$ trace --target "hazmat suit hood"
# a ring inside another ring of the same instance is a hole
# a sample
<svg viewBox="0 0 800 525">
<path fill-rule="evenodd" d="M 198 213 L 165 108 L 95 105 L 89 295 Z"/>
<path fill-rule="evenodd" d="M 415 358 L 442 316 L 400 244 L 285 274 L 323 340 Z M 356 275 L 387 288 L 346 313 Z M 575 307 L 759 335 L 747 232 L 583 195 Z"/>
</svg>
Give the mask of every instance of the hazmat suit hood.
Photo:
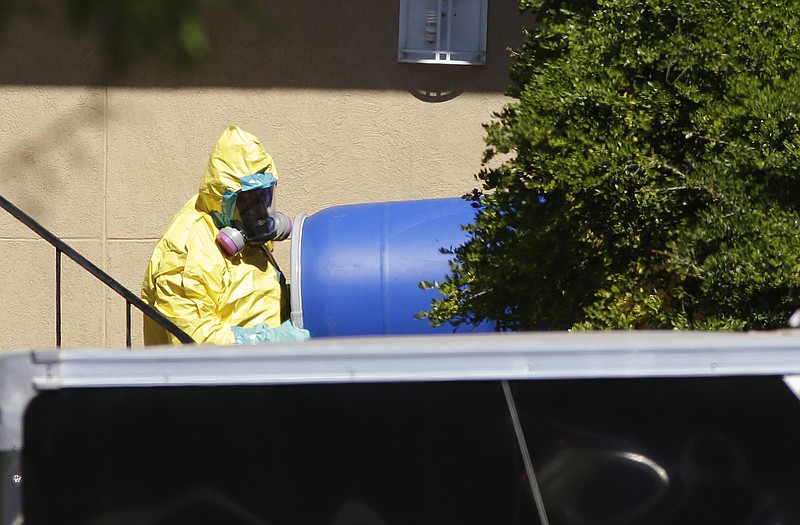
<svg viewBox="0 0 800 525">
<path fill-rule="evenodd" d="M 231 125 L 222 133 L 211 154 L 203 175 L 199 189 L 196 206 L 199 211 L 214 215 L 222 212 L 222 200 L 226 190 L 237 191 L 242 188 L 241 177 L 261 172 L 271 172 L 277 180 L 277 172 L 272 158 L 266 151 L 257 137 L 235 126 Z"/>
</svg>

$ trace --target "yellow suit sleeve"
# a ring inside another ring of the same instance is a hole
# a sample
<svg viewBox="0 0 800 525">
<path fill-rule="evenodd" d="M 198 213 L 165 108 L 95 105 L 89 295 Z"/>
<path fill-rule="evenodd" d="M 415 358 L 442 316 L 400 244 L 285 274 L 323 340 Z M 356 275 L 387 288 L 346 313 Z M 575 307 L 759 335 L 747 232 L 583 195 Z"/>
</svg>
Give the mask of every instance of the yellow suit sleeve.
<svg viewBox="0 0 800 525">
<path fill-rule="evenodd" d="M 227 271 L 226 263 L 214 241 L 209 219 L 204 218 L 199 221 L 189 221 L 193 226 L 176 228 L 168 231 L 157 249 L 158 255 L 152 269 L 151 305 L 185 332 L 197 343 L 231 344 L 235 342 L 231 324 L 224 321 L 220 311 L 220 303 L 223 299 L 226 287 L 225 278 Z M 169 334 L 169 343 L 178 344 L 177 340 Z"/>
<path fill-rule="evenodd" d="M 217 313 L 217 306 L 208 294 L 201 292 L 205 287 L 201 282 L 180 272 L 159 275 L 155 281 L 156 290 L 154 307 L 158 310 L 185 332 L 197 343 L 222 344 L 234 344 L 235 340 L 231 325 L 222 321 Z M 170 334 L 170 342 L 174 344 L 179 342 Z"/>
</svg>

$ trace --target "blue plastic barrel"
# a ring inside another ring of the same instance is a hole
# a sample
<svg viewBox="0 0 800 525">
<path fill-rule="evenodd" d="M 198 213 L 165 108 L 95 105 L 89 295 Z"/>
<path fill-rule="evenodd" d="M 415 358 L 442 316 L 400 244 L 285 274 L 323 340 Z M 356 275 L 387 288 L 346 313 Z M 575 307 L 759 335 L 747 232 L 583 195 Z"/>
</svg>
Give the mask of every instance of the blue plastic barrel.
<svg viewBox="0 0 800 525">
<path fill-rule="evenodd" d="M 423 290 L 419 286 L 420 281 L 441 281 L 449 271 L 448 262 L 452 256 L 441 252 L 442 248 L 455 248 L 468 238 L 460 226 L 474 221 L 475 212 L 470 203 L 460 198 L 426 200 L 346 205 L 325 209 L 309 216 L 300 213 L 295 220 L 292 242 L 291 264 L 292 318 L 295 323 L 309 330 L 313 337 L 365 335 L 449 333 L 455 331 L 452 326 L 431 327 L 428 320 L 415 318 L 415 314 L 429 309 L 434 298 L 442 296 L 437 290 Z M 458 331 L 492 331 L 490 325 L 476 328 L 462 327 Z"/>
</svg>

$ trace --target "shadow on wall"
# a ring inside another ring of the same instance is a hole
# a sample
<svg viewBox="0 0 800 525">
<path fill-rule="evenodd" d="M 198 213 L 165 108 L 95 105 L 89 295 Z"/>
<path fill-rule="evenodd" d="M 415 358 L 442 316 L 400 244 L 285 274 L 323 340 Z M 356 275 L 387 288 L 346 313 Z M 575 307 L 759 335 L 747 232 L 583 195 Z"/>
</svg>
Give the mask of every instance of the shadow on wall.
<svg viewBox="0 0 800 525">
<path fill-rule="evenodd" d="M 101 190 L 102 184 L 96 178 L 97 168 L 102 162 L 92 146 L 100 132 L 102 122 L 101 101 L 91 93 L 84 93 L 74 100 L 78 107 L 57 114 L 44 126 L 38 126 L 35 134 L 25 134 L 25 141 L 14 141 L 7 150 L 0 147 L 0 192 L 19 208 L 59 236 L 91 237 L 95 227 L 102 220 L 100 208 L 87 205 Z M 18 231 L 28 231 L 4 211 L 0 209 L 0 236 L 14 237 Z M 53 201 L 53 188 L 61 188 L 58 200 Z M 82 203 L 76 206 L 69 203 Z"/>
<path fill-rule="evenodd" d="M 208 20 L 213 49 L 207 62 L 190 67 L 175 67 L 150 61 L 137 63 L 123 73 L 107 81 L 103 76 L 104 64 L 98 35 L 76 33 L 59 14 L 59 0 L 42 0 L 54 8 L 38 16 L 15 20 L 0 42 L 0 85 L 102 85 L 140 87 L 209 87 L 397 90 L 408 91 L 421 100 L 432 102 L 449 100 L 464 92 L 504 92 L 509 84 L 508 73 L 511 62 L 508 50 L 522 43 L 522 28 L 530 15 L 520 15 L 516 2 L 489 2 L 487 64 L 483 66 L 454 66 L 399 63 L 397 57 L 399 18 L 399 1 L 343 0 L 310 3 L 293 0 L 272 0 L 263 3 L 264 22 L 242 20 L 235 11 L 214 13 Z"/>
</svg>

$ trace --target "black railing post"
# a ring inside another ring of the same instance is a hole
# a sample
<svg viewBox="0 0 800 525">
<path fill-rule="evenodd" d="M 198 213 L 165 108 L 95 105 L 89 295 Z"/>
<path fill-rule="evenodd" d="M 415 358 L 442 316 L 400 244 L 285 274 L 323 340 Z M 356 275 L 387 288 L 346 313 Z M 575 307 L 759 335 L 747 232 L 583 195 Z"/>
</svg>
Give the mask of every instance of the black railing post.
<svg viewBox="0 0 800 525">
<path fill-rule="evenodd" d="M 131 342 L 131 302 L 126 300 L 126 347 L 130 349 L 132 345 Z"/>
<path fill-rule="evenodd" d="M 61 347 L 62 339 L 61 320 L 62 322 L 61 301 L 61 250 L 56 246 L 56 258 L 55 262 L 56 266 L 55 270 L 56 278 L 56 345 L 57 349 Z"/>
</svg>

